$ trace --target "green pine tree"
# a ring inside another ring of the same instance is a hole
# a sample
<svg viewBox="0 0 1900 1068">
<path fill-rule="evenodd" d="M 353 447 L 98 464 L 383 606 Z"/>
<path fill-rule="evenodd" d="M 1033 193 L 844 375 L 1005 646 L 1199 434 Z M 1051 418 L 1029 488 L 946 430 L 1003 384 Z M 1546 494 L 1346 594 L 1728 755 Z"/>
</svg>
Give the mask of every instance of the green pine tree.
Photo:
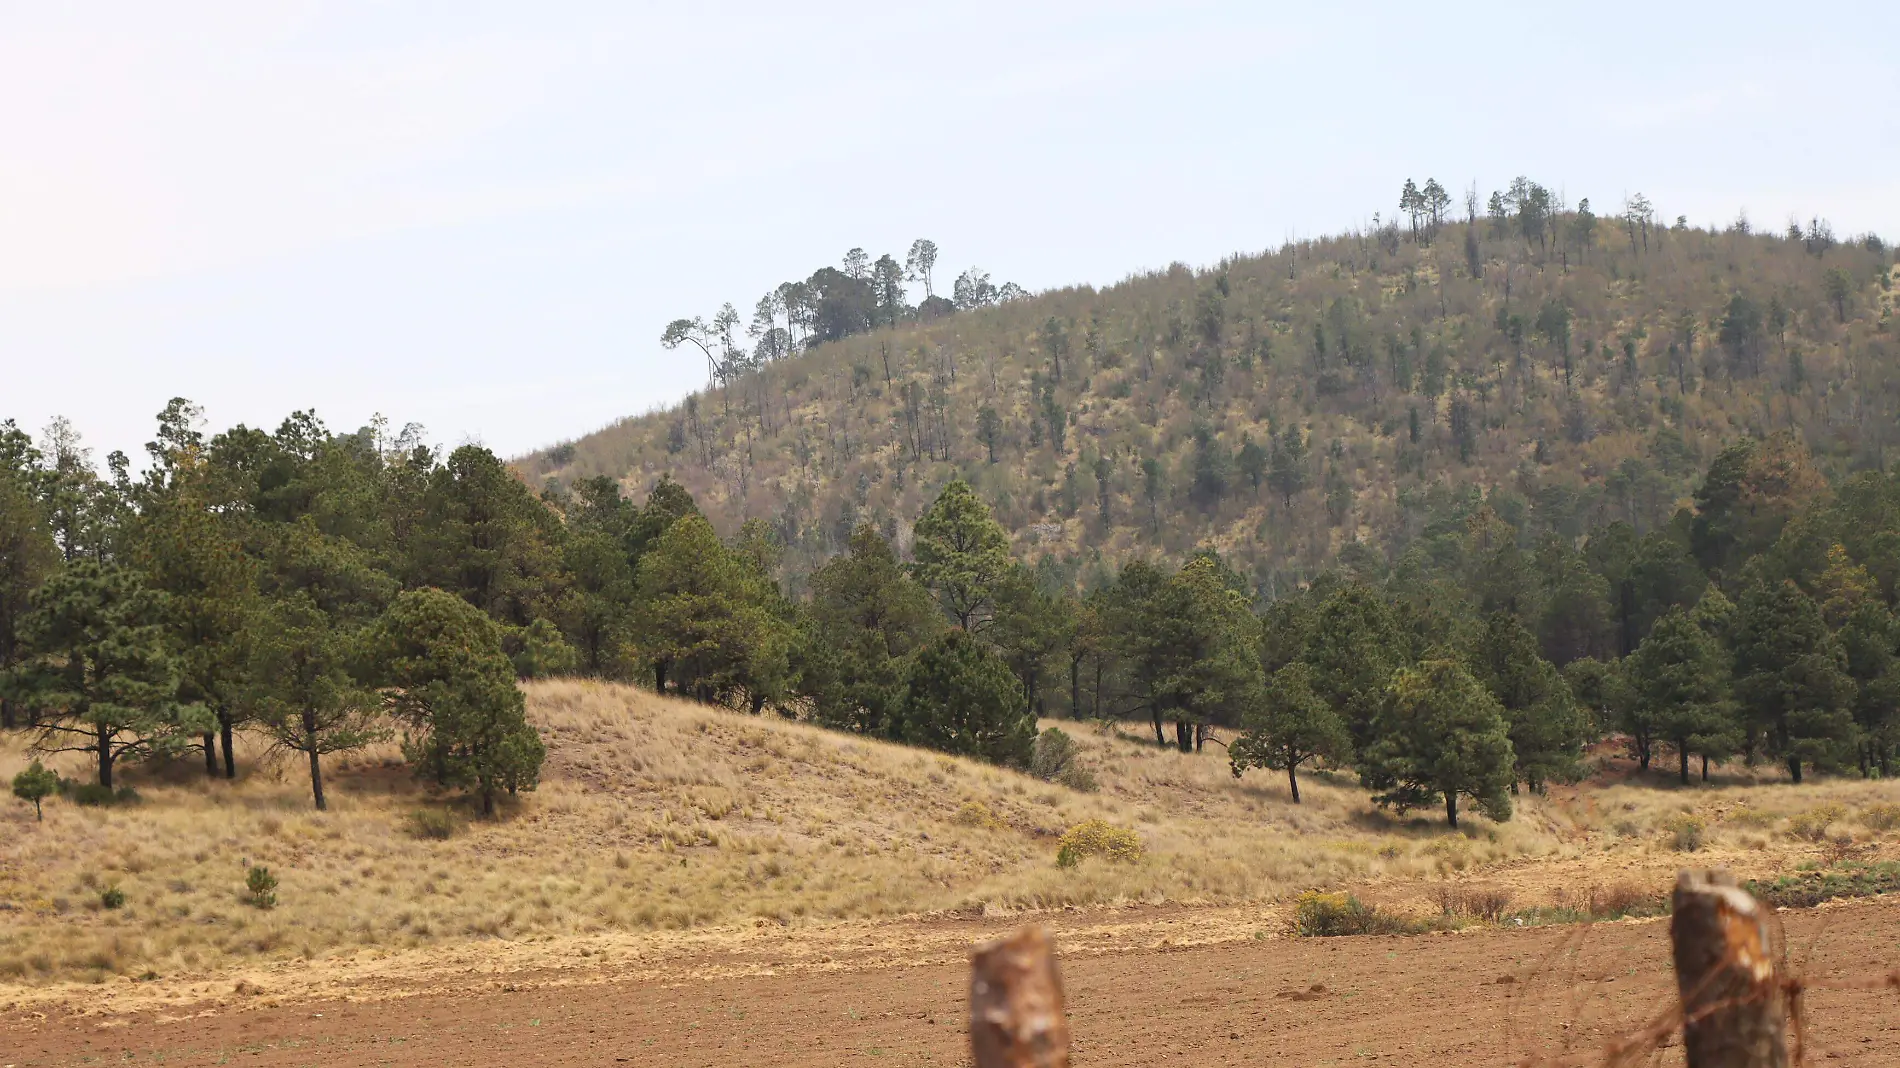
<svg viewBox="0 0 1900 1068">
<path fill-rule="evenodd" d="M 1313 691 L 1311 667 L 1295 661 L 1270 676 L 1259 704 L 1242 718 L 1243 733 L 1228 747 L 1233 775 L 1238 777 L 1250 766 L 1286 771 L 1292 801 L 1300 803 L 1297 767 L 1317 757 L 1338 764 L 1352 753 L 1352 737 L 1342 717 Z"/>
<path fill-rule="evenodd" d="M 16 798 L 34 804 L 37 822 L 43 822 L 42 801 L 57 791 L 59 782 L 57 774 L 45 768 L 40 760 L 34 759 L 29 766 L 14 776 L 11 782 L 12 793 Z"/>
<path fill-rule="evenodd" d="M 805 612 L 799 654 L 799 690 L 812 704 L 813 717 L 827 726 L 886 737 L 892 736 L 899 721 L 912 655 L 945 629 L 943 617 L 927 590 L 910 577 L 892 549 L 871 524 L 865 522 L 852 533 L 849 552 L 830 561 L 811 576 L 812 598 Z"/>
<path fill-rule="evenodd" d="M 1496 700 L 1457 660 L 1436 658 L 1396 672 L 1375 726 L 1375 739 L 1362 756 L 1362 775 L 1367 784 L 1378 791 L 1373 800 L 1403 812 L 1443 801 L 1449 826 L 1458 826 L 1458 798 L 1469 798 L 1482 813 L 1501 822 L 1513 815 L 1509 789 L 1513 776 L 1514 755 L 1503 710 Z"/>
<path fill-rule="evenodd" d="M 1804 766 L 1826 769 L 1838 766 L 1851 751 L 1856 731 L 1850 708 L 1855 688 L 1845 669 L 1845 656 L 1813 601 L 1791 582 L 1755 581 L 1744 592 L 1737 607 L 1734 628 L 1736 693 L 1755 735 L 1764 739 L 1771 754 L 1786 762 L 1793 782 L 1801 782 Z"/>
<path fill-rule="evenodd" d="M 1536 640 L 1513 616 L 1496 612 L 1488 618 L 1468 659 L 1472 674 L 1481 681 L 1503 709 L 1514 754 L 1514 779 L 1539 792 L 1550 780 L 1568 780 L 1577 773 L 1587 726 L 1561 673 L 1538 653 Z"/>
<path fill-rule="evenodd" d="M 955 754 L 971 756 L 999 764 L 1021 765 L 1029 761 L 1037 731 L 1034 716 L 1026 710 L 1021 687 L 1004 662 L 967 631 L 953 628 L 919 651 L 912 663 L 898 732 L 902 741 Z"/>
<path fill-rule="evenodd" d="M 1681 783 L 1690 782 L 1690 755 L 1702 756 L 1706 775 L 1707 761 L 1723 757 L 1737 746 L 1739 732 L 1727 703 L 1727 666 L 1720 646 L 1686 611 L 1676 607 L 1660 618 L 1634 653 L 1624 663 L 1631 696 L 1657 736 L 1670 742 L 1677 751 Z"/>
<path fill-rule="evenodd" d="M 35 746 L 46 752 L 86 752 L 95 759 L 98 785 L 111 789 L 119 762 L 176 752 L 216 723 L 203 706 L 178 703 L 180 664 L 165 639 L 163 596 L 145 586 L 136 573 L 114 564 L 81 558 L 53 576 L 35 592 L 21 627 L 26 659 L 14 669 L 12 688 L 36 717 L 40 733 Z"/>
<path fill-rule="evenodd" d="M 485 815 L 492 814 L 498 793 L 534 788 L 545 753 L 539 734 L 525 716 L 523 696 L 516 683 L 513 667 L 502 649 L 502 630 L 493 620 L 461 598 L 441 590 L 425 589 L 401 593 L 378 621 L 369 639 L 386 710 L 408 729 L 403 749 L 418 773 L 442 785 L 473 790 Z"/>
<path fill-rule="evenodd" d="M 966 481 L 952 480 L 915 525 L 913 547 L 917 579 L 934 592 L 949 615 L 962 630 L 973 631 L 986 628 L 994 611 L 996 600 L 1010 564 L 1008 535 Z"/>
<path fill-rule="evenodd" d="M 356 636 L 338 625 L 306 592 L 298 591 L 269 604 L 256 621 L 248 665 L 251 684 L 247 700 L 273 741 L 283 749 L 303 755 L 307 760 L 314 805 L 319 812 L 327 809 L 321 758 L 327 754 L 356 750 L 381 739 L 388 733 L 376 724 L 377 698 L 353 676 L 351 666 L 360 656 Z"/>
</svg>

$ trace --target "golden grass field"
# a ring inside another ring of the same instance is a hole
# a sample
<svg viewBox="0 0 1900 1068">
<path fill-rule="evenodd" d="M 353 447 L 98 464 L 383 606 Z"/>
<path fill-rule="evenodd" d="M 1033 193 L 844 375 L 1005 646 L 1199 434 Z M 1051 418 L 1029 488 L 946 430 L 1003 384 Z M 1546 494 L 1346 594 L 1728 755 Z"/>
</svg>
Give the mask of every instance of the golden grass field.
<svg viewBox="0 0 1900 1068">
<path fill-rule="evenodd" d="M 49 799 L 43 824 L 11 797 L 0 811 L 0 1002 L 72 982 L 210 979 L 277 962 L 504 956 L 524 967 L 582 963 L 600 947 L 643 938 L 703 946 L 768 929 L 806 940 L 889 917 L 1160 904 L 1210 906 L 1230 924 L 1259 924 L 1306 888 L 1345 888 L 1398 909 L 1435 912 L 1445 887 L 1499 889 L 1521 905 L 1574 902 L 1589 887 L 1631 886 L 1659 893 L 1685 863 L 1727 865 L 1745 877 L 1773 875 L 1812 860 L 1900 857 L 1899 785 L 1848 779 L 1794 786 L 1732 773 L 1713 785 L 1676 789 L 1662 772 L 1635 783 L 1613 769 L 1583 785 L 1520 798 L 1515 820 L 1448 830 L 1432 812 L 1401 820 L 1376 811 L 1348 777 L 1304 776 L 1301 806 L 1290 803 L 1282 775 L 1254 772 L 1236 781 L 1217 745 L 1197 756 L 1159 749 L 1135 731 L 1065 723 L 1102 788 L 1085 794 L 1009 770 L 591 681 L 529 684 L 528 708 L 549 742 L 542 786 L 487 822 L 458 807 L 459 831 L 443 841 L 417 835 L 411 814 L 452 805 L 415 785 L 390 751 L 332 762 L 331 812 L 314 813 L 297 764 L 252 758 L 238 783 L 206 782 L 190 762 L 128 774 L 142 802 L 98 810 Z M 1060 834 L 1088 818 L 1136 830 L 1145 854 L 1132 864 L 1090 859 L 1067 869 L 1054 863 Z M 281 880 L 273 910 L 244 903 L 245 869 L 266 864 Z M 28 760 L 17 737 L 0 743 L 0 775 L 9 778 Z M 1702 825 L 1693 862 L 1676 846 L 1685 816 Z M 106 910 L 100 894 L 115 886 L 125 905 Z"/>
</svg>

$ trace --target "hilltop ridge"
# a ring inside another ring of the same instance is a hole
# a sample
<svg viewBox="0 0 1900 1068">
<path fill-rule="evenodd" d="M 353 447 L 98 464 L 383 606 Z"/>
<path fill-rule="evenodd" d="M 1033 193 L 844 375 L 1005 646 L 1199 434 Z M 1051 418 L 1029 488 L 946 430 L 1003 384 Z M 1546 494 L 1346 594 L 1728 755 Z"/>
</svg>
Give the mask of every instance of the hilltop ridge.
<svg viewBox="0 0 1900 1068">
<path fill-rule="evenodd" d="M 847 336 L 733 375 L 672 408 L 629 419 L 516 462 L 533 484 L 609 475 L 635 496 L 666 474 L 685 485 L 716 524 L 728 532 L 750 517 L 771 521 L 787 549 L 784 574 L 795 577 L 842 548 L 854 524 L 870 518 L 898 541 L 943 483 L 963 476 L 991 503 L 1021 553 L 1073 579 L 1132 557 L 1217 548 L 1266 592 L 1310 576 L 1355 544 L 1389 559 L 1452 503 L 1483 492 L 1509 521 L 1570 535 L 1618 518 L 1644 531 L 1668 520 L 1725 441 L 1794 427 L 1826 470 L 1885 468 L 1900 437 L 1900 375 L 1892 332 L 1891 250 L 1876 238 L 1839 242 L 1821 221 L 1779 235 L 1659 224 L 1645 210 L 1614 219 L 1555 207 L 1542 187 L 1521 181 L 1469 221 L 1382 225 L 1192 269 L 1180 264 L 1100 289 L 1082 285 Z"/>
</svg>

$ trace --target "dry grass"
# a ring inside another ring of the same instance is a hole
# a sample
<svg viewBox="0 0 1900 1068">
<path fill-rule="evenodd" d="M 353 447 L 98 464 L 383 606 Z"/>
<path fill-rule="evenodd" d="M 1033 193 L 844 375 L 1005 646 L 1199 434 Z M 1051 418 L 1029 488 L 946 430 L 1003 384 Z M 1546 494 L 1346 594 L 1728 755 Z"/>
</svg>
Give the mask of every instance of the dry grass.
<svg viewBox="0 0 1900 1068">
<path fill-rule="evenodd" d="M 136 774 L 141 805 L 89 810 L 53 799 L 40 826 L 24 804 L 0 808 L 0 985 L 128 974 L 211 974 L 253 961 L 403 950 L 496 938 L 519 944 L 603 933 L 765 924 L 786 926 L 957 910 L 997 911 L 1140 903 L 1212 904 L 1287 900 L 1304 889 L 1354 886 L 1405 908 L 1431 910 L 1437 884 L 1475 877 L 1509 881 L 1519 903 L 1603 879 L 1662 881 L 1677 862 L 1666 827 L 1692 810 L 1708 827 L 1697 863 L 1731 861 L 1748 875 L 1771 875 L 1819 849 L 1890 846 L 1895 835 L 1871 828 L 1896 792 L 1891 785 L 1838 782 L 1677 792 L 1629 785 L 1519 798 L 1519 818 L 1502 826 L 1475 819 L 1456 833 L 1429 819 L 1398 820 L 1374 811 L 1350 779 L 1311 775 L 1297 807 L 1270 775 L 1234 780 L 1218 751 L 1195 756 L 1162 750 L 1132 734 L 1068 725 L 1101 789 L 1089 794 L 970 761 L 661 698 L 625 686 L 566 681 L 530 685 L 528 703 L 550 746 L 543 786 L 493 821 L 417 817 L 448 805 L 414 785 L 390 753 L 370 753 L 334 770 L 331 813 L 313 813 L 294 767 L 256 771 L 236 784 L 205 782 L 185 766 Z M 1141 860 L 1086 859 L 1067 869 L 1055 863 L 1060 835 L 1090 819 L 1135 831 Z M 1833 824 L 1820 844 L 1724 814 L 1832 810 L 1874 814 Z M 266 864 L 281 881 L 274 910 L 244 903 L 249 866 Z M 0 751 L 0 775 L 10 776 L 25 758 L 16 748 Z M 111 885 L 125 893 L 123 908 L 104 910 L 99 895 Z"/>
</svg>

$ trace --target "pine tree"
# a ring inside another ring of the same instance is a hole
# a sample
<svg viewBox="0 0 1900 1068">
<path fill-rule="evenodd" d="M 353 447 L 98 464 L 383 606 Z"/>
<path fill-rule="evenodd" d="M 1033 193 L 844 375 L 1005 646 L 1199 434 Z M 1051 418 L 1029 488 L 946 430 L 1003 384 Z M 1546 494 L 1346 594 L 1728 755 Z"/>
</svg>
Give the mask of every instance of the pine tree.
<svg viewBox="0 0 1900 1068">
<path fill-rule="evenodd" d="M 1568 779 L 1576 773 L 1587 726 L 1563 677 L 1551 663 L 1539 655 L 1535 639 L 1509 614 L 1495 613 L 1489 617 L 1469 658 L 1472 674 L 1481 681 L 1503 709 L 1514 754 L 1514 779 L 1539 792 L 1548 781 Z"/>
<path fill-rule="evenodd" d="M 40 760 L 34 759 L 28 767 L 17 773 L 11 781 L 11 789 L 15 798 L 34 804 L 37 822 L 43 822 L 42 801 L 57 791 L 60 782 L 57 774 L 45 768 Z"/>
<path fill-rule="evenodd" d="M 936 594 L 943 608 L 962 630 L 973 631 L 987 627 L 994 609 L 999 587 L 1009 567 L 1008 536 L 967 482 L 957 479 L 948 483 L 914 528 L 913 551 L 916 577 Z"/>
<path fill-rule="evenodd" d="M 268 605 L 257 620 L 249 652 L 250 704 L 276 744 L 307 759 L 314 806 L 318 811 L 327 810 L 321 761 L 323 755 L 359 749 L 381 739 L 386 733 L 375 724 L 376 696 L 353 677 L 350 665 L 360 655 L 353 635 L 343 629 L 305 593 L 299 590 Z"/>
<path fill-rule="evenodd" d="M 1318 695 L 1344 719 L 1353 735 L 1356 750 L 1363 750 L 1374 738 L 1374 719 L 1384 702 L 1394 672 L 1408 661 L 1408 643 L 1402 635 L 1390 607 L 1374 590 L 1354 583 L 1326 597 L 1314 610 L 1301 658 L 1313 668 L 1312 685 Z"/>
<path fill-rule="evenodd" d="M 1403 812 L 1444 801 L 1449 826 L 1458 826 L 1458 798 L 1469 797 L 1483 814 L 1502 822 L 1513 815 L 1509 793 L 1514 756 L 1502 707 L 1456 660 L 1437 658 L 1400 671 L 1393 678 L 1388 697 L 1375 726 L 1375 739 L 1362 756 L 1362 776 L 1367 784 L 1378 791 L 1373 800 Z"/>
<path fill-rule="evenodd" d="M 1720 647 L 1688 612 L 1676 607 L 1663 616 L 1624 665 L 1631 695 L 1656 735 L 1672 743 L 1678 755 L 1681 783 L 1690 783 L 1690 755 L 1699 755 L 1706 761 L 1723 757 L 1737 747 L 1739 733 L 1727 703 L 1727 667 Z"/>
<path fill-rule="evenodd" d="M 1022 690 L 1007 666 L 977 638 L 960 629 L 951 629 L 919 651 L 911 665 L 899 729 L 902 741 L 954 754 L 972 756 L 998 764 L 1021 765 L 1029 759 L 1036 734 L 1035 718 L 1025 707 Z"/>
<path fill-rule="evenodd" d="M 179 661 L 167 646 L 163 625 L 164 598 L 144 585 L 136 573 L 115 565 L 82 558 L 53 576 L 33 594 L 21 631 L 27 658 L 14 669 L 12 687 L 24 706 L 35 713 L 40 733 L 36 746 L 46 752 L 86 752 L 95 758 L 98 785 L 111 789 L 119 762 L 176 752 L 216 722 L 203 707 L 178 703 Z"/>
<path fill-rule="evenodd" d="M 1229 746 L 1230 764 L 1237 778 L 1250 766 L 1286 771 L 1291 799 L 1300 802 L 1297 768 L 1315 757 L 1339 764 L 1352 754 L 1352 739 L 1344 720 L 1312 690 L 1312 668 L 1297 661 L 1280 669 L 1269 678 L 1261 702 L 1242 717 L 1243 733 Z"/>
<path fill-rule="evenodd" d="M 874 526 L 865 522 L 853 531 L 848 553 L 833 559 L 811 575 L 812 598 L 806 608 L 798 660 L 799 690 L 811 703 L 813 719 L 828 726 L 884 737 L 895 735 L 912 656 L 948 626 L 927 590 L 913 580 Z"/>
<path fill-rule="evenodd" d="M 1791 582 L 1756 581 L 1745 591 L 1737 607 L 1734 629 L 1736 691 L 1755 734 L 1764 738 L 1771 752 L 1786 763 L 1793 781 L 1800 783 L 1804 766 L 1828 769 L 1838 764 L 1852 745 L 1855 727 L 1849 708 L 1855 691 L 1839 644 L 1829 632 L 1818 607 Z"/>
<path fill-rule="evenodd" d="M 0 730 L 17 726 L 14 704 L 6 685 L 7 674 L 23 656 L 20 628 L 22 619 L 29 609 L 30 596 L 58 564 L 58 552 L 37 500 L 30 492 L 21 474 L 0 466 Z"/>
<path fill-rule="evenodd" d="M 672 522 L 641 558 L 638 577 L 640 611 L 633 635 L 645 658 L 655 665 L 656 683 L 663 689 L 669 673 L 681 689 L 708 703 L 742 696 L 754 701 L 777 690 L 788 677 L 791 634 L 789 613 L 782 609 L 775 587 L 720 542 L 709 522 L 695 513 Z"/>
<path fill-rule="evenodd" d="M 403 592 L 378 621 L 369 639 L 386 710 L 407 728 L 403 749 L 419 776 L 427 776 L 440 785 L 472 789 L 484 815 L 492 815 L 498 794 L 534 788 L 546 752 L 537 730 L 526 720 L 523 697 L 501 643 L 501 627 L 462 598 L 438 589 Z"/>
</svg>

